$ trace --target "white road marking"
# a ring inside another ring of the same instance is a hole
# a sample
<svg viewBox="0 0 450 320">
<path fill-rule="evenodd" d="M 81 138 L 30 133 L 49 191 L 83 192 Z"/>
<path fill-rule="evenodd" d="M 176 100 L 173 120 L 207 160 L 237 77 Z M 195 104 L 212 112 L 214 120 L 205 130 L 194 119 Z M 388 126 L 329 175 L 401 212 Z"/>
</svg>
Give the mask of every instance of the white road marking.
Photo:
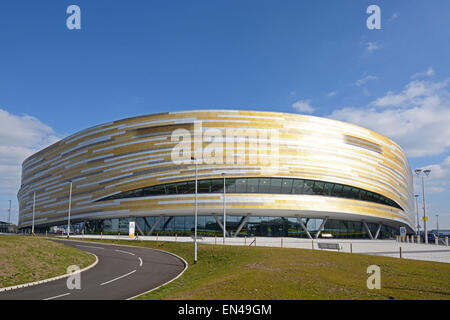
<svg viewBox="0 0 450 320">
<path fill-rule="evenodd" d="M 102 249 L 106 249 L 102 247 L 91 246 L 77 245 L 76 246 L 80 247 L 91 248 Z"/>
<path fill-rule="evenodd" d="M 63 294 L 47 298 L 43 299 L 44 300 L 50 300 L 65 296 L 72 294 L 70 293 L 66 293 L 64 294 Z"/>
<path fill-rule="evenodd" d="M 142 259 L 139 257 L 138 258 L 140 262 L 140 267 L 142 267 L 143 263 Z"/>
<path fill-rule="evenodd" d="M 123 253 L 129 254 L 134 256 L 136 254 L 133 253 L 121 250 L 115 250 L 115 251 Z"/>
<path fill-rule="evenodd" d="M 111 280 L 103 283 L 99 285 L 101 285 L 101 286 L 112 282 L 118 280 L 134 273 L 135 272 L 137 271 L 135 270 L 132 271 L 126 274 Z"/>
</svg>

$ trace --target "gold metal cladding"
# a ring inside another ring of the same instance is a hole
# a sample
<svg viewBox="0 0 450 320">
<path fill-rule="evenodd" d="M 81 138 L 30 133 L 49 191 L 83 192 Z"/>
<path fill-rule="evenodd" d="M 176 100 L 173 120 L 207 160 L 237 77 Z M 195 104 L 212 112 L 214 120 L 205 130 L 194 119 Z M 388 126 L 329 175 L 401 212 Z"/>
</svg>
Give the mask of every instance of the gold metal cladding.
<svg viewBox="0 0 450 320">
<path fill-rule="evenodd" d="M 251 213 L 257 215 L 291 215 L 343 217 L 353 220 L 385 221 L 412 226 L 414 222 L 412 183 L 412 174 L 404 153 L 398 145 L 382 135 L 358 126 L 328 119 L 294 114 L 270 112 L 221 110 L 202 110 L 164 113 L 142 116 L 120 120 L 92 127 L 70 136 L 31 156 L 22 163 L 22 184 L 18 193 L 19 207 L 19 226 L 31 226 L 33 193 L 36 192 L 35 222 L 37 226 L 67 222 L 69 186 L 68 180 L 73 181 L 72 207 L 71 214 L 73 221 L 106 217 L 122 217 L 159 214 L 184 215 L 193 214 L 193 195 L 174 195 L 93 202 L 107 196 L 142 187 L 181 181 L 194 180 L 194 163 L 174 163 L 172 152 L 181 141 L 173 141 L 173 133 L 177 130 L 190 133 L 192 150 L 201 149 L 198 166 L 198 179 L 221 178 L 223 172 L 228 177 L 279 177 L 311 179 L 344 184 L 378 193 L 398 203 L 405 211 L 383 205 L 355 200 L 308 195 L 232 194 L 227 199 L 230 215 Z M 229 130 L 249 134 L 241 144 L 226 144 L 226 137 L 221 141 L 222 163 L 210 158 L 217 154 L 204 152 L 212 145 L 208 132 L 217 132 L 225 136 Z M 222 196 L 218 194 L 199 195 L 199 214 L 209 214 L 222 208 Z M 253 135 L 259 135 L 265 132 L 276 132 L 277 143 L 262 149 Z M 238 162 L 232 163 L 225 160 L 225 155 L 231 151 L 240 156 Z M 267 162 L 262 161 L 267 150 L 276 151 L 276 166 L 271 153 Z M 261 157 L 256 161 L 249 156 L 255 153 Z M 196 129 L 201 125 L 200 133 Z"/>
</svg>

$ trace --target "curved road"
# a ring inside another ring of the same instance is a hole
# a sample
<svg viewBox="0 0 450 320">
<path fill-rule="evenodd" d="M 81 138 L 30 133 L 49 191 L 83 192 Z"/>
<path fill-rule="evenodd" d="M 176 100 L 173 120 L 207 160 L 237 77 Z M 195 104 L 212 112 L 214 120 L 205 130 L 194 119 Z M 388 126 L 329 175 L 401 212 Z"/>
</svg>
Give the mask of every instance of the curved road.
<svg viewBox="0 0 450 320">
<path fill-rule="evenodd" d="M 146 292 L 167 282 L 179 275 L 185 268 L 185 263 L 179 258 L 168 253 L 146 248 L 116 245 L 68 240 L 56 240 L 61 243 L 97 255 L 99 261 L 97 265 L 90 269 L 81 273 L 81 289 L 67 289 L 67 278 L 29 287 L 17 289 L 0 293 L 0 300 L 42 300 L 67 299 L 72 300 L 83 299 L 114 299 L 118 300 L 127 299 Z"/>
</svg>

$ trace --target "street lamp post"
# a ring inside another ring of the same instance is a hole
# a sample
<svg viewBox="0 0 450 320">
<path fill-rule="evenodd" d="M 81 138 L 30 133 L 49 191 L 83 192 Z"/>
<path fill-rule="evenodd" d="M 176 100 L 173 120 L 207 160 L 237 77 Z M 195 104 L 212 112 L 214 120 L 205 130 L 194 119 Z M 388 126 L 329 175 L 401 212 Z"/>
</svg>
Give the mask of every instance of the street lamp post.
<svg viewBox="0 0 450 320">
<path fill-rule="evenodd" d="M 195 165 L 195 208 L 194 227 L 194 264 L 196 264 L 197 260 L 197 234 L 198 214 L 197 195 L 198 191 L 197 180 L 197 161 L 196 157 L 191 157 L 191 160 L 193 160 Z"/>
<path fill-rule="evenodd" d="M 34 191 L 33 193 L 33 206 L 32 221 L 32 235 L 34 235 L 34 231 L 35 217 L 35 197 L 36 195 Z"/>
<path fill-rule="evenodd" d="M 72 190 L 72 182 L 73 181 L 69 180 L 70 185 L 69 189 L 69 198 L 68 215 L 68 221 L 67 238 L 69 238 L 70 234 L 70 222 L 71 206 Z"/>
<path fill-rule="evenodd" d="M 223 230 L 223 244 L 225 244 L 226 240 L 226 178 L 225 173 L 222 173 L 223 179 Z"/>
<path fill-rule="evenodd" d="M 436 224 L 437 230 L 437 236 L 439 239 L 439 214 L 436 214 L 436 219 L 437 219 L 436 223 L 437 225 Z"/>
<path fill-rule="evenodd" d="M 9 200 L 9 204 L 8 217 L 8 223 L 11 224 L 11 200 Z"/>
<path fill-rule="evenodd" d="M 423 218 L 424 222 L 424 235 L 425 243 L 428 244 L 427 224 L 426 222 L 427 217 L 426 216 L 426 206 L 424 182 L 424 175 L 428 177 L 431 171 L 430 169 L 421 170 L 423 169 L 416 169 L 415 172 L 419 178 L 419 176 L 422 176 L 422 190 L 423 206 L 423 210 L 424 214 Z"/>
<path fill-rule="evenodd" d="M 417 230 L 416 235 L 420 235 L 420 229 L 419 216 L 418 203 L 418 199 L 419 195 L 417 194 L 415 195 L 416 203 L 416 212 L 417 218 L 416 216 L 417 224 Z"/>
</svg>

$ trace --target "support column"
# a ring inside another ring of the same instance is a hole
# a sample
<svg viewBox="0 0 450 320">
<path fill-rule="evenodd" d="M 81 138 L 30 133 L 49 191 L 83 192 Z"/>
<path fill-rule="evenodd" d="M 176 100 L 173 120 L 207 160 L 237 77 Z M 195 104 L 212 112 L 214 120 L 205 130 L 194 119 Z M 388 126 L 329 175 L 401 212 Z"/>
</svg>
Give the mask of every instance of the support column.
<svg viewBox="0 0 450 320">
<path fill-rule="evenodd" d="M 248 215 L 242 218 L 241 222 L 238 227 L 233 237 L 234 238 L 236 238 L 239 233 L 245 224 L 248 220 L 248 219 L 250 216 L 250 214 L 246 214 Z"/>
<path fill-rule="evenodd" d="M 313 239 L 311 235 L 308 231 L 307 228 L 301 219 L 301 217 L 300 216 L 296 216 L 297 219 L 302 228 L 306 233 L 309 239 Z"/>
<path fill-rule="evenodd" d="M 221 223 L 216 214 L 213 215 L 215 219 L 222 231 L 223 233 L 224 229 L 223 224 Z M 227 231 L 226 233 L 229 238 L 229 232 Z"/>
<path fill-rule="evenodd" d="M 157 219 L 155 223 L 152 227 L 150 231 L 149 231 L 147 235 L 150 236 L 153 232 L 155 229 L 159 224 L 163 217 L 161 214 L 158 219 Z"/>
<path fill-rule="evenodd" d="M 376 240 L 378 237 L 382 227 L 382 224 L 380 223 L 377 229 L 374 239 Z"/>
<path fill-rule="evenodd" d="M 372 240 L 374 239 L 370 230 L 366 222 L 363 220 L 362 222 L 371 239 Z"/>
<path fill-rule="evenodd" d="M 80 229 L 80 233 L 83 234 L 84 233 L 84 229 L 86 222 L 86 220 L 83 220 L 82 225 Z"/>
<path fill-rule="evenodd" d="M 324 226 L 328 219 L 328 217 L 325 217 L 321 224 L 315 237 L 317 240 Z"/>
<path fill-rule="evenodd" d="M 135 222 L 135 226 L 136 228 L 141 234 L 142 236 L 146 235 L 144 233 L 139 226 L 136 220 L 136 217 L 131 217 L 131 221 L 134 221 Z"/>
</svg>

